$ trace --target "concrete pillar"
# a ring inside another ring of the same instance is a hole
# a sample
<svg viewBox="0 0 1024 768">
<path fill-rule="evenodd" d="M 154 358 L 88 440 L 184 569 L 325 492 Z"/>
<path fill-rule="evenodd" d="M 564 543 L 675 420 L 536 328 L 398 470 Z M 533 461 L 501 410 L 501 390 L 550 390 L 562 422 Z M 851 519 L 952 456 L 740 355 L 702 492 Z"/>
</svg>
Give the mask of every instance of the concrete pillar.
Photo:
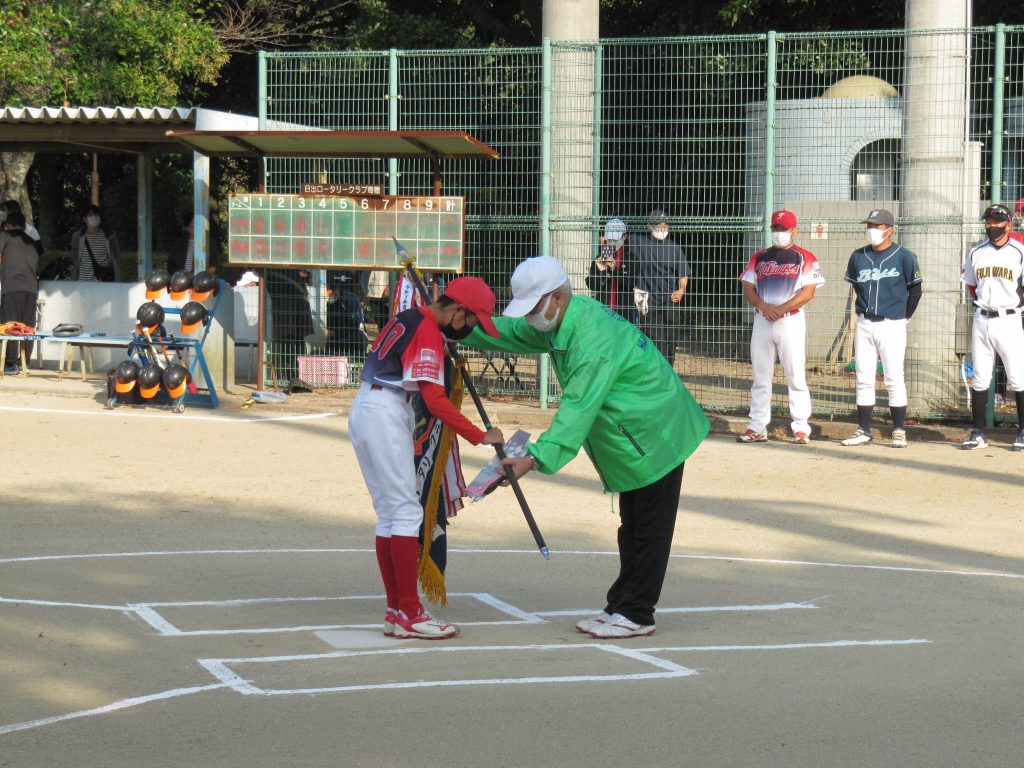
<svg viewBox="0 0 1024 768">
<path fill-rule="evenodd" d="M 551 40 L 551 180 L 550 211 L 551 217 L 550 254 L 562 262 L 575 288 L 585 292 L 584 281 L 594 249 L 595 226 L 591 222 L 594 184 L 594 131 L 600 128 L 595 126 L 594 105 L 594 45 L 559 45 L 558 41 L 596 43 L 599 37 L 599 0 L 547 0 L 543 5 L 543 36 Z"/>
<path fill-rule="evenodd" d="M 905 98 L 901 214 L 912 221 L 930 220 L 927 225 L 906 227 L 900 234 L 901 242 L 919 256 L 924 278 L 924 297 L 909 327 L 907 367 L 911 414 L 945 409 L 961 400 L 957 371 L 959 362 L 955 354 L 957 315 L 961 292 L 960 276 L 964 254 L 962 221 L 977 209 L 978 188 L 967 186 L 968 158 L 967 106 L 968 92 L 968 37 L 966 33 L 927 34 L 927 30 L 965 29 L 969 26 L 968 4 L 960 0 L 906 0 Z"/>
<path fill-rule="evenodd" d="M 195 272 L 203 271 L 207 267 L 208 240 L 210 229 L 209 219 L 210 207 L 209 197 L 210 181 L 210 160 L 208 156 L 198 152 L 193 152 L 194 211 L 194 260 Z"/>
</svg>

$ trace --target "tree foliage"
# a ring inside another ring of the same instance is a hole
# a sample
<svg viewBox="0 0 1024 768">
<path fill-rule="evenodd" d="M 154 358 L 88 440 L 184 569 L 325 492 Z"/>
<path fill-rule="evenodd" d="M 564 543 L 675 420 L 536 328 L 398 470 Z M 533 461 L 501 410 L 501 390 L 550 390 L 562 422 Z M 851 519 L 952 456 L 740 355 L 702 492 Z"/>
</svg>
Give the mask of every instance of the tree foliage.
<svg viewBox="0 0 1024 768">
<path fill-rule="evenodd" d="M 203 5 L 197 0 L 9 0 L 0 0 L 0 102 L 9 105 L 71 104 L 76 105 L 171 105 L 194 99 L 202 87 L 215 84 L 228 55 L 212 25 L 204 20 Z"/>
</svg>

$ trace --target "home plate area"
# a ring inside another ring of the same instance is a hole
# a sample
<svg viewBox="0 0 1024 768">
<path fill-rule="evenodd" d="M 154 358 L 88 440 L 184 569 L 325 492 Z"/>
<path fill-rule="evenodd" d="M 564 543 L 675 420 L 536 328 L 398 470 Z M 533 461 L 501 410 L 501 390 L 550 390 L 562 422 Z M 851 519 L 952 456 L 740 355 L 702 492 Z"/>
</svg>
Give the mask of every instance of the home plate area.
<svg viewBox="0 0 1024 768">
<path fill-rule="evenodd" d="M 784 644 L 683 646 L 658 645 L 653 637 L 601 644 L 577 632 L 559 642 L 529 642 L 539 628 L 556 620 L 561 624 L 595 613 L 595 609 L 530 612 L 486 593 L 454 593 L 448 597 L 458 608 L 463 635 L 455 640 L 434 642 L 385 638 L 380 629 L 381 595 L 249 599 L 135 604 L 128 607 L 164 637 L 312 632 L 323 644 L 335 649 L 321 653 L 198 659 L 199 664 L 224 685 L 244 695 L 272 696 L 335 693 L 405 688 L 649 680 L 687 677 L 698 673 L 680 660 L 688 654 L 703 651 L 779 650 L 883 646 L 928 643 L 924 639 L 838 640 Z M 770 604 L 659 608 L 659 616 L 680 613 L 813 611 L 818 607 L 809 601 Z M 326 616 L 346 616 L 350 624 L 316 624 L 310 619 Z M 487 642 L 496 636 L 486 628 L 502 628 L 500 645 Z"/>
</svg>

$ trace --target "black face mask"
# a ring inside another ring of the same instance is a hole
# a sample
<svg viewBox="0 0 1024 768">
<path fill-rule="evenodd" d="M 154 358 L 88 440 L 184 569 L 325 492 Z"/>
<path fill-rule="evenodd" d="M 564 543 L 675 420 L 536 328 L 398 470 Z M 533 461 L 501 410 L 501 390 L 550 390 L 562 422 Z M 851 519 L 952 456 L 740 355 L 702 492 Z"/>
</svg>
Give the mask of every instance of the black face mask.
<svg viewBox="0 0 1024 768">
<path fill-rule="evenodd" d="M 995 242 L 1002 238 L 1008 232 L 1002 227 L 986 227 L 986 234 L 990 242 Z"/>
<path fill-rule="evenodd" d="M 473 328 L 467 324 L 460 328 L 455 330 L 450 324 L 441 327 L 442 332 L 447 339 L 454 341 L 459 341 L 464 339 L 472 333 Z"/>
</svg>

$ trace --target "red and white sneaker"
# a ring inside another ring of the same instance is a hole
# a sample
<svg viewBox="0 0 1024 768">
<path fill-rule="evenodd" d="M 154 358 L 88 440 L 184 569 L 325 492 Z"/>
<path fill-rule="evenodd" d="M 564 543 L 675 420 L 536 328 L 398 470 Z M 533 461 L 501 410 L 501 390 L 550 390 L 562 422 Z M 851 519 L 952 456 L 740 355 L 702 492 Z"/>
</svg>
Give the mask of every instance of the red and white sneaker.
<svg viewBox="0 0 1024 768">
<path fill-rule="evenodd" d="M 389 607 L 387 608 L 384 622 L 383 633 L 386 637 L 395 637 L 395 615 L 397 614 L 397 610 Z"/>
<path fill-rule="evenodd" d="M 766 433 L 759 433 L 752 429 L 747 429 L 744 433 L 736 438 L 737 442 L 743 443 L 768 442 L 768 437 Z"/>
<path fill-rule="evenodd" d="M 394 613 L 394 623 L 393 636 L 397 638 L 444 639 L 455 637 L 459 634 L 459 629 L 456 625 L 434 618 L 427 612 L 421 611 L 419 615 L 412 618 L 407 617 L 403 611 L 399 610 Z"/>
<path fill-rule="evenodd" d="M 609 620 L 596 626 L 589 631 L 590 636 L 599 639 L 613 639 L 652 635 L 655 631 L 655 625 L 640 625 L 626 618 L 620 614 L 616 613 L 611 616 Z"/>
<path fill-rule="evenodd" d="M 613 616 L 602 610 L 599 614 L 593 617 L 580 620 L 575 626 L 576 630 L 582 633 L 589 633 L 593 628 L 610 620 Z"/>
<path fill-rule="evenodd" d="M 796 432 L 794 436 L 794 442 L 797 444 L 801 444 L 806 445 L 810 443 L 810 435 L 805 432 Z"/>
</svg>

